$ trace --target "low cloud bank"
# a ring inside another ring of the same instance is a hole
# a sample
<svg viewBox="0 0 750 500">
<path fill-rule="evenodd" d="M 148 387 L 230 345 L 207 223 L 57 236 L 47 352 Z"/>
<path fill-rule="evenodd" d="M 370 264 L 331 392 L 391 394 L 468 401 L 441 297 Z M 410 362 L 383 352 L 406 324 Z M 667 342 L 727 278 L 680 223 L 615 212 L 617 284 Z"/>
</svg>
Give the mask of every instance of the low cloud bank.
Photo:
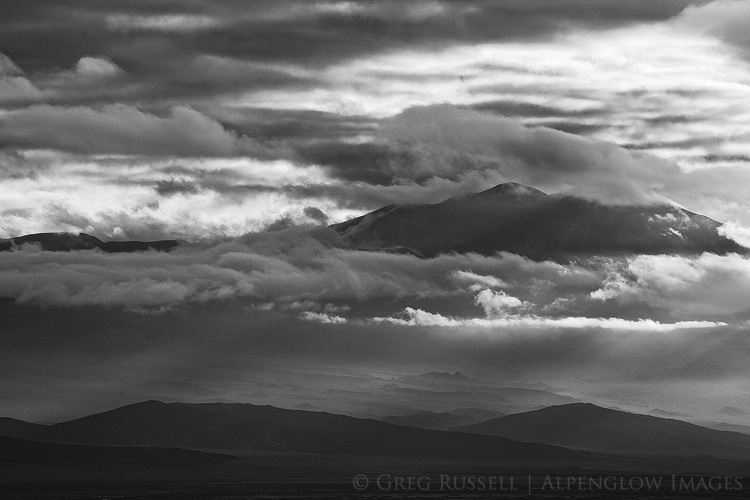
<svg viewBox="0 0 750 500">
<path fill-rule="evenodd" d="M 708 328 L 750 320 L 750 309 L 743 298 L 750 294 L 750 259 L 734 254 L 694 256 L 643 255 L 626 258 L 591 258 L 568 264 L 536 262 L 506 252 L 487 257 L 474 254 L 442 255 L 428 260 L 406 255 L 350 250 L 334 231 L 323 227 L 291 227 L 285 229 L 248 234 L 235 240 L 184 247 L 170 253 L 147 252 L 127 254 L 107 254 L 97 251 L 47 252 L 26 244 L 11 252 L 0 253 L 0 296 L 35 306 L 75 307 L 96 306 L 154 313 L 199 303 L 224 302 L 266 310 L 274 310 L 311 321 L 333 323 L 372 321 L 404 325 L 593 328 L 660 331 L 688 328 Z"/>
</svg>

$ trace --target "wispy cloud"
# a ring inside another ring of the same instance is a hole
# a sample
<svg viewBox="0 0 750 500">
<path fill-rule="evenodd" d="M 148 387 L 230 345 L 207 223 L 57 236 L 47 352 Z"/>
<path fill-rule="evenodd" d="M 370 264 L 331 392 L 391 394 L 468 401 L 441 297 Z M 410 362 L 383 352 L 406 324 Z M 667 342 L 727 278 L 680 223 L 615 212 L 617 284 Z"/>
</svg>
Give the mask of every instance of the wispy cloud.
<svg viewBox="0 0 750 500">
<path fill-rule="evenodd" d="M 535 328 L 545 327 L 573 329 L 598 329 L 649 332 L 669 331 L 685 329 L 709 328 L 728 325 L 722 322 L 696 321 L 687 321 L 672 323 L 663 323 L 649 319 L 629 320 L 618 318 L 601 318 L 579 317 L 547 318 L 532 316 L 511 316 L 499 318 L 463 318 L 447 317 L 437 313 L 431 313 L 418 309 L 408 307 L 404 309 L 407 319 L 392 317 L 376 317 L 371 320 L 377 323 L 384 322 L 404 326 L 430 326 L 447 327 L 511 329 L 528 327 Z"/>
</svg>

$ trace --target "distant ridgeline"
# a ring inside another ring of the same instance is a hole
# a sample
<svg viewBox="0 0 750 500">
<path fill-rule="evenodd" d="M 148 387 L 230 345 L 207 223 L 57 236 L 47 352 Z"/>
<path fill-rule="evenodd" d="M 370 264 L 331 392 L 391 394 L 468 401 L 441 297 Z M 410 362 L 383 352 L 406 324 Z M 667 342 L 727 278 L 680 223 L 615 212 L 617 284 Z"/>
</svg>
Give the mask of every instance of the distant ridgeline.
<svg viewBox="0 0 750 500">
<path fill-rule="evenodd" d="M 746 253 L 750 250 L 720 234 L 718 229 L 722 224 L 707 217 L 668 204 L 636 205 L 607 205 L 596 201 L 569 196 L 551 195 L 530 187 L 514 183 L 504 183 L 483 192 L 453 197 L 437 204 L 390 205 L 354 219 L 330 226 L 355 248 L 411 254 L 424 257 L 432 257 L 442 253 L 475 253 L 487 255 L 505 251 L 535 259 L 565 259 L 578 256 L 604 255 L 655 254 Z"/>
<path fill-rule="evenodd" d="M 62 251 L 99 249 L 107 253 L 128 252 L 154 250 L 167 252 L 185 243 L 180 240 L 165 240 L 145 242 L 141 241 L 110 241 L 104 242 L 93 236 L 83 233 L 78 234 L 66 233 L 39 233 L 6 239 L 0 239 L 0 251 L 10 251 L 14 248 L 26 244 L 39 245 L 44 251 Z"/>
</svg>

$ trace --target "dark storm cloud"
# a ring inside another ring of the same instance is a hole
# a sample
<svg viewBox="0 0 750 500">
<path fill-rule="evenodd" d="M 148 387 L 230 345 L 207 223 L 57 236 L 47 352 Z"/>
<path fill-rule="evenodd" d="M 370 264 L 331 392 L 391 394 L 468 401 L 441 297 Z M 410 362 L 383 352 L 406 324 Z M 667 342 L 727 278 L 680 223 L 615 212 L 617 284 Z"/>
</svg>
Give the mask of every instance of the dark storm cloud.
<svg viewBox="0 0 750 500">
<path fill-rule="evenodd" d="M 487 113 L 491 113 L 532 123 L 575 135 L 590 136 L 597 132 L 604 131 L 612 127 L 611 117 L 614 110 L 610 107 L 603 106 L 596 109 L 566 109 L 559 107 L 503 99 L 479 103 L 471 106 L 471 108 Z"/>
<path fill-rule="evenodd" d="M 515 100 L 502 99 L 475 104 L 471 107 L 480 111 L 494 113 L 505 116 L 522 118 L 531 117 L 539 118 L 558 117 L 574 117 L 578 118 L 595 117 L 601 118 L 609 115 L 613 110 L 604 108 L 600 109 L 572 110 L 546 105 L 513 101 Z"/>
<path fill-rule="evenodd" d="M 298 150 L 301 157 L 309 162 L 330 167 L 333 176 L 347 181 L 363 181 L 370 184 L 389 184 L 393 182 L 396 173 L 393 168 L 394 160 L 408 163 L 413 163 L 416 159 L 409 151 L 399 150 L 385 143 L 379 142 L 370 142 L 358 144 L 352 144 L 337 140 L 332 141 L 322 141 L 309 145 L 303 145 Z"/>
<path fill-rule="evenodd" d="M 8 112 L 0 116 L 0 145 L 10 145 L 16 148 L 49 148 L 74 153 L 184 156 L 223 156 L 246 155 L 258 157 L 278 157 L 279 153 L 246 136 L 239 136 L 225 129 L 217 122 L 186 106 L 173 107 L 167 116 L 160 117 L 127 105 L 115 104 L 96 109 L 88 107 L 70 107 L 39 105 Z"/>
<path fill-rule="evenodd" d="M 328 222 L 329 218 L 324 212 L 319 209 L 315 207 L 309 206 L 311 207 L 305 207 L 304 214 L 310 218 L 322 224 L 326 224 Z"/>
<path fill-rule="evenodd" d="M 544 120 L 543 125 L 548 128 L 571 134 L 585 136 L 589 136 L 599 132 L 607 131 L 607 125 L 601 124 L 582 123 L 571 120 L 562 120 L 558 121 L 552 120 Z"/>
<path fill-rule="evenodd" d="M 155 189 L 157 193 L 163 196 L 169 196 L 175 194 L 193 194 L 198 192 L 198 187 L 194 184 L 185 180 L 172 178 L 168 180 L 158 181 Z"/>
<path fill-rule="evenodd" d="M 260 193 L 275 193 L 282 194 L 295 191 L 295 186 L 272 186 L 257 184 L 233 183 L 205 176 L 202 180 L 190 181 L 183 179 L 176 180 L 172 179 L 162 181 L 158 181 L 154 191 L 163 196 L 169 196 L 175 194 L 193 194 L 203 191 L 212 191 L 218 194 L 228 196 L 227 202 L 230 202 L 232 197 L 240 198 Z"/>
<path fill-rule="evenodd" d="M 406 5 L 401 2 L 241 2 L 226 0 L 209 2 L 160 0 L 148 2 L 137 0 L 115 1 L 75 1 L 62 4 L 53 1 L 15 2 L 9 0 L 2 3 L 3 18 L 0 22 L 0 48 L 28 72 L 73 66 L 81 57 L 97 54 L 108 56 L 127 71 L 140 75 L 158 73 L 159 64 L 170 64 L 170 57 L 182 54 L 210 54 L 255 61 L 281 61 L 307 65 L 321 65 L 406 45 L 432 45 L 458 41 L 477 42 L 497 40 L 546 38 L 571 29 L 590 28 L 607 28 L 631 22 L 664 20 L 676 15 L 687 5 L 695 3 L 688 0 L 667 0 L 659 2 L 608 0 L 593 2 L 585 0 L 532 0 L 451 2 L 427 1 L 411 2 Z"/>
<path fill-rule="evenodd" d="M 502 182 L 513 181 L 529 185 L 550 193 L 560 192 L 610 203 L 630 204 L 676 202 L 692 210 L 726 220 L 722 207 L 726 203 L 742 204 L 746 196 L 742 187 L 749 179 L 743 155 L 707 155 L 704 162 L 726 164 L 714 168 L 683 171 L 675 162 L 637 151 L 645 147 L 686 148 L 706 147 L 717 144 L 717 137 L 696 137 L 682 140 L 629 144 L 624 147 L 575 135 L 575 121 L 540 127 L 527 126 L 503 116 L 447 105 L 413 107 L 393 117 L 381 120 L 372 141 L 356 144 L 339 141 L 322 141 L 310 146 L 298 148 L 298 154 L 308 162 L 327 166 L 330 175 L 345 182 L 341 184 L 314 185 L 287 187 L 291 196 L 323 197 L 339 201 L 341 207 L 375 209 L 391 203 L 434 203 L 459 194 L 481 191 Z"/>
<path fill-rule="evenodd" d="M 706 162 L 711 163 L 750 163 L 750 156 L 742 155 L 710 154 L 703 157 Z"/>
<path fill-rule="evenodd" d="M 714 136 L 707 135 L 676 140 L 650 141 L 627 143 L 621 145 L 624 149 L 643 150 L 665 148 L 673 148 L 678 150 L 703 147 L 719 146 L 724 143 L 724 139 Z"/>
<path fill-rule="evenodd" d="M 311 160 L 330 167 L 332 175 L 346 180 L 389 185 L 399 184 L 402 189 L 412 191 L 439 179 L 447 180 L 455 184 L 453 194 L 461 191 L 460 184 L 473 188 L 491 182 L 498 183 L 506 179 L 553 191 L 564 191 L 575 185 L 577 196 L 592 197 L 606 201 L 631 203 L 656 200 L 671 176 L 679 175 L 680 171 L 676 164 L 647 155 L 630 152 L 611 143 L 596 141 L 544 127 L 526 127 L 510 119 L 448 105 L 411 108 L 396 116 L 382 121 L 374 142 L 360 145 L 340 144 L 319 145 L 301 153 Z"/>
<path fill-rule="evenodd" d="M 110 58 L 101 56 L 80 58 L 70 69 L 37 72 L 5 81 L 4 86 L 9 87 L 13 84 L 12 92 L 0 97 L 0 105 L 15 107 L 41 102 L 49 104 L 84 105 L 107 103 L 132 103 L 149 110 L 159 111 L 179 103 L 188 102 L 209 107 L 222 97 L 236 97 L 249 90 L 269 89 L 286 90 L 314 87 L 322 83 L 309 76 L 294 75 L 285 70 L 243 60 L 200 54 L 162 54 L 161 60 L 140 73 L 127 72 L 112 62 Z M 92 61 L 109 66 L 108 73 L 87 73 L 86 68 Z"/>
<path fill-rule="evenodd" d="M 377 129 L 377 120 L 372 117 L 344 115 L 324 111 L 295 109 L 229 108 L 214 107 L 202 110 L 226 126 L 239 133 L 265 140 L 284 140 L 315 150 L 315 143 L 355 138 L 360 135 L 373 134 Z"/>
</svg>

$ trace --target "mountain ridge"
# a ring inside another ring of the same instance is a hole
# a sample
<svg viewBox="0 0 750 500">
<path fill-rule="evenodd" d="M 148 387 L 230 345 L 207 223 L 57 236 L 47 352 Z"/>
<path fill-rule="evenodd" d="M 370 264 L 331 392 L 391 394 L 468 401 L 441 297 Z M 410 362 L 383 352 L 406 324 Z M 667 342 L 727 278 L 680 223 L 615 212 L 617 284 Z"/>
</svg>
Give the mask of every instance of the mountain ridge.
<svg viewBox="0 0 750 500">
<path fill-rule="evenodd" d="M 587 455 L 556 446 L 516 442 L 505 438 L 406 427 L 370 419 L 363 419 L 317 411 L 293 410 L 239 403 L 166 403 L 150 400 L 48 426 L 44 429 L 13 433 L 12 437 L 36 441 L 74 444 L 118 446 L 151 446 L 222 452 L 284 452 L 427 458 L 453 458 L 483 460 L 585 460 Z"/>
<path fill-rule="evenodd" d="M 714 430 L 677 419 L 625 412 L 601 407 L 588 403 L 570 403 L 506 416 L 459 428 L 456 430 L 504 437 L 520 441 L 552 444 L 569 448 L 592 451 L 662 455 L 705 455 L 750 459 L 750 436 L 734 432 Z"/>
<path fill-rule="evenodd" d="M 627 255 L 636 253 L 653 254 L 746 253 L 750 251 L 719 233 L 720 223 L 710 218 L 675 206 L 664 204 L 636 205 L 612 205 L 573 196 L 549 195 L 535 188 L 516 183 L 503 183 L 483 191 L 454 197 L 432 204 L 389 205 L 354 219 L 329 226 L 354 248 L 364 250 L 399 251 L 431 258 L 442 253 L 475 253 L 487 255 L 505 251 L 540 260 L 563 260 L 582 255 Z"/>
<path fill-rule="evenodd" d="M 151 250 L 168 252 L 181 245 L 187 244 L 181 240 L 138 241 L 134 240 L 124 241 L 117 240 L 103 241 L 94 236 L 84 233 L 54 232 L 50 233 L 35 233 L 0 240 L 0 251 L 11 251 L 15 248 L 27 244 L 38 244 L 42 250 L 51 251 L 93 250 L 98 249 L 106 253 L 126 253 Z"/>
</svg>

